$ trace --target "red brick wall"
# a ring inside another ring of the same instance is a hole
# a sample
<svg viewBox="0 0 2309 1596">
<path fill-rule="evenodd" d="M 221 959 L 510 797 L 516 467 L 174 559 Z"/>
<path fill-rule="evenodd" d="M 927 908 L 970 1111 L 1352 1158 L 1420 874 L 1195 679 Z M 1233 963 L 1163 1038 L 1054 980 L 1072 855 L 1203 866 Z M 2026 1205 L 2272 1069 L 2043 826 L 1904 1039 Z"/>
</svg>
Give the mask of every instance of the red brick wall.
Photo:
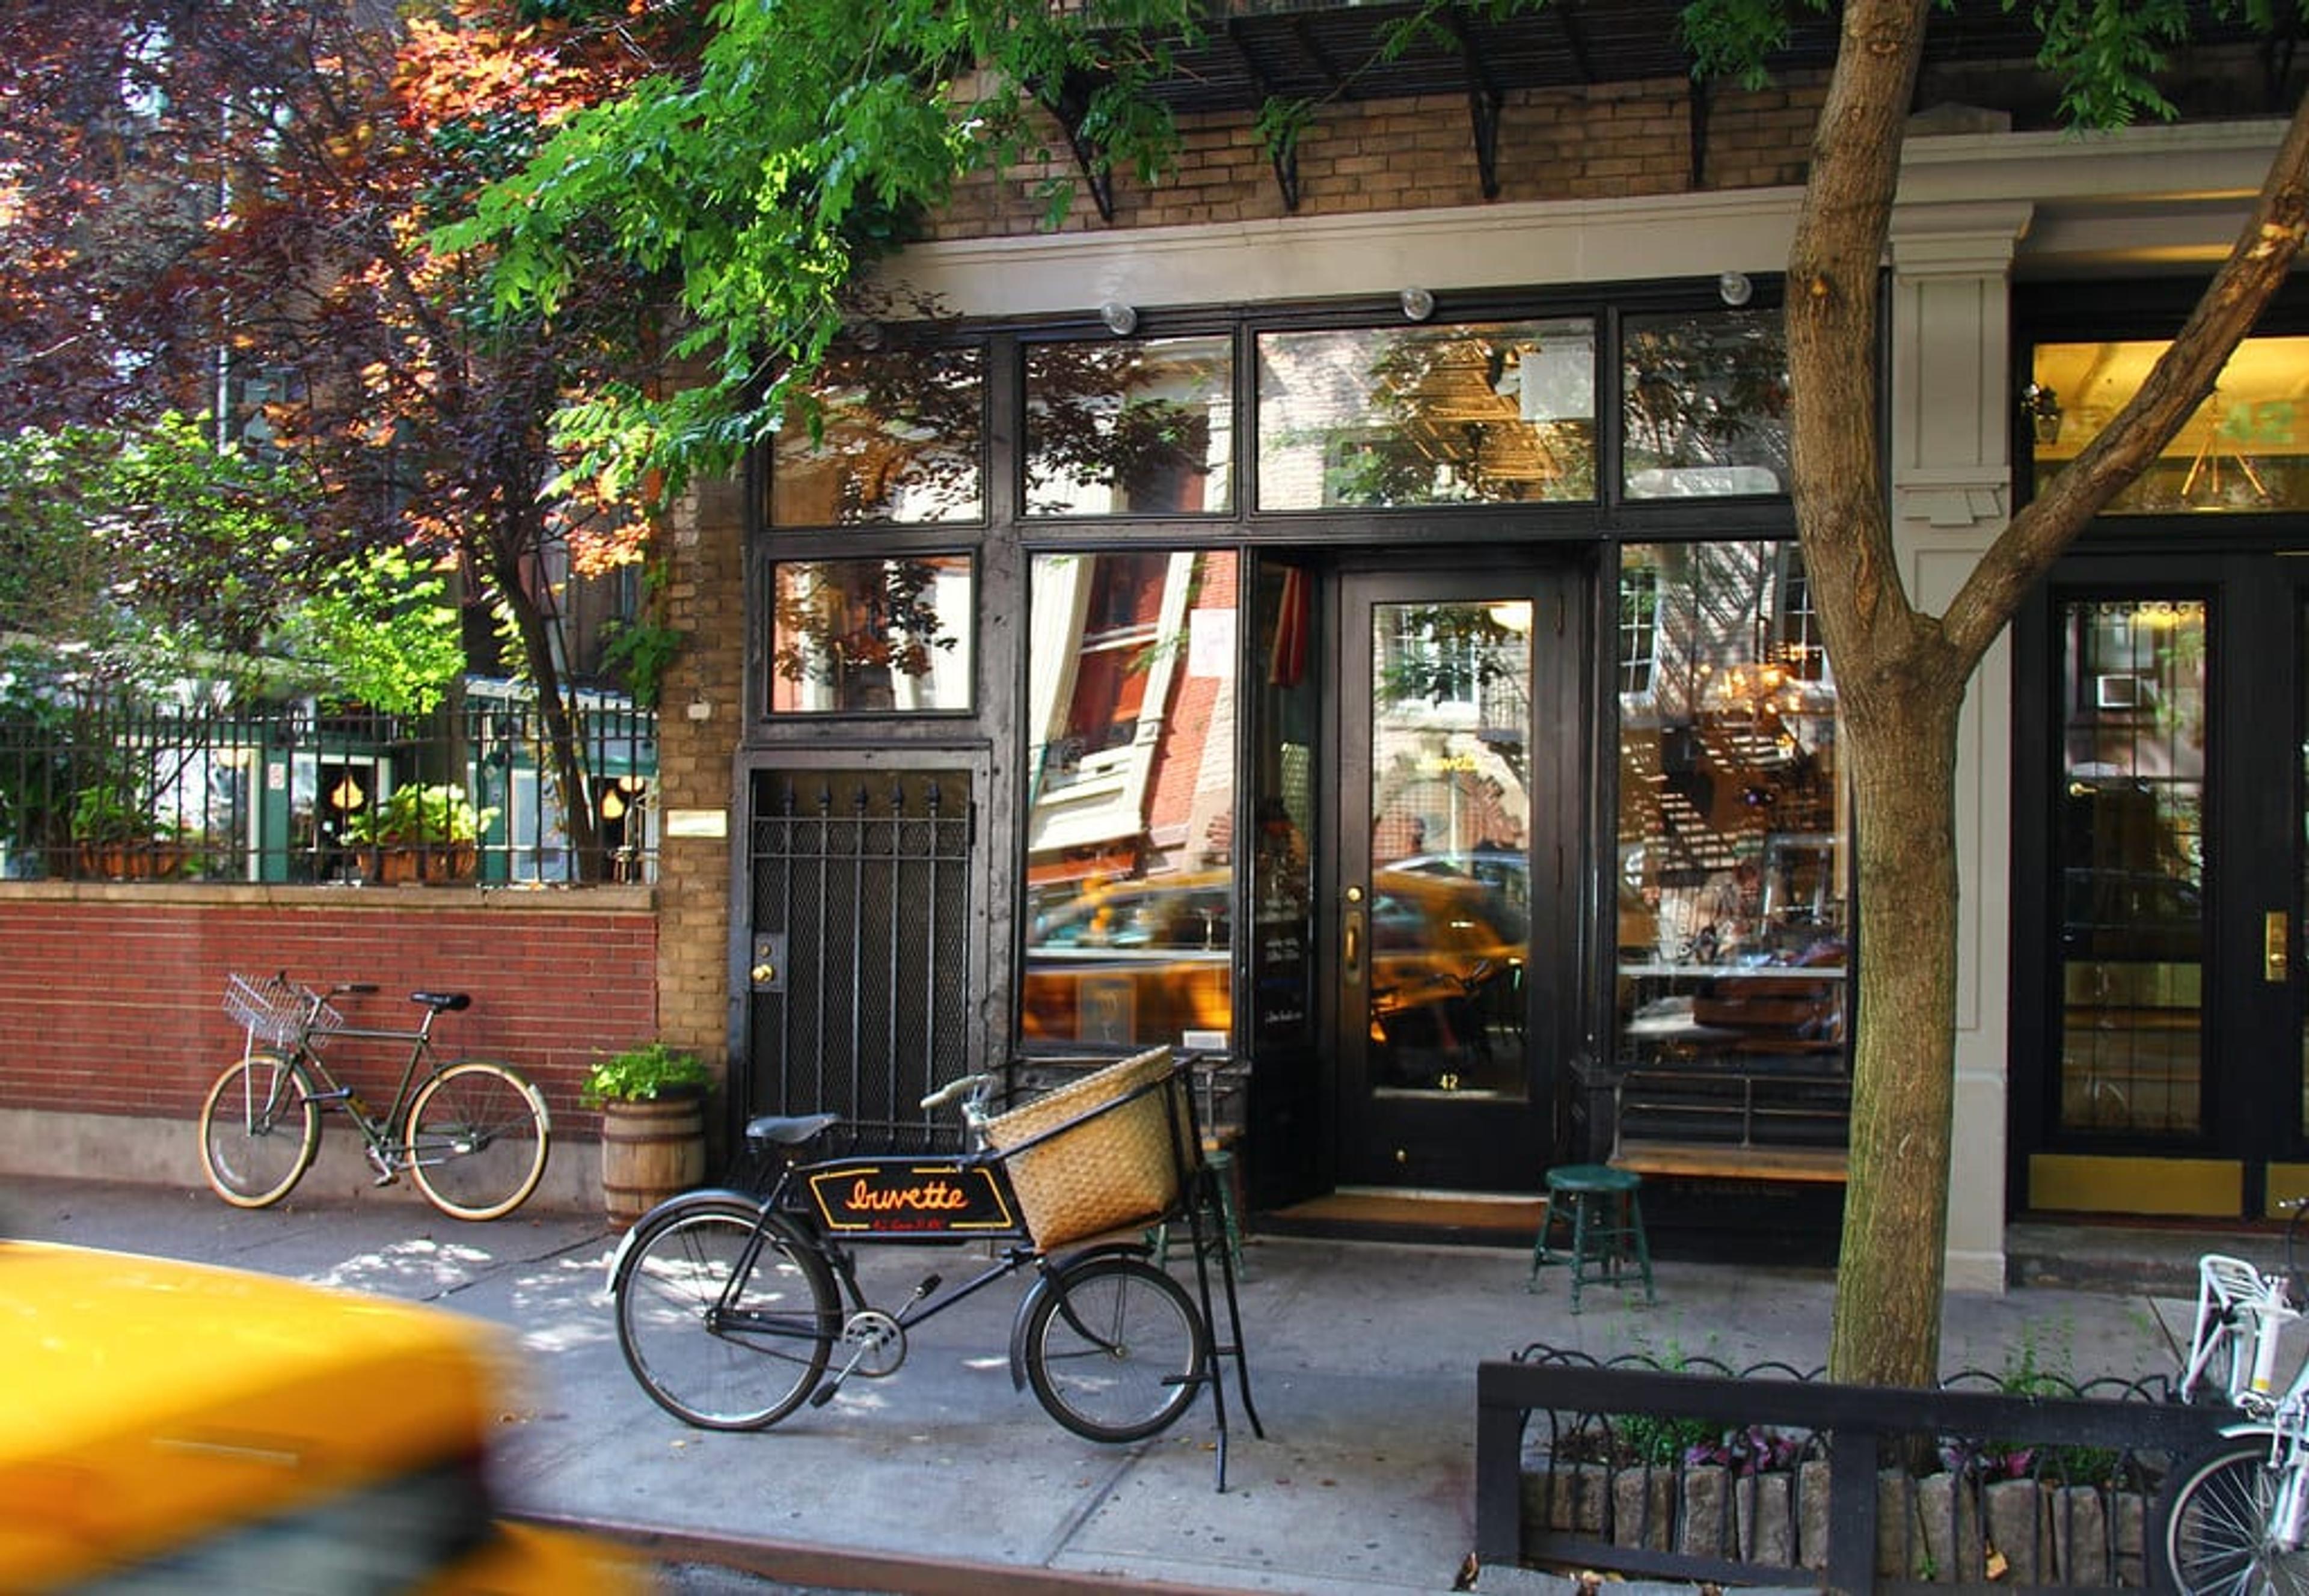
<svg viewBox="0 0 2309 1596">
<path fill-rule="evenodd" d="M 655 1035 L 656 928 L 644 890 L 521 896 L 412 890 L 31 888 L 0 894 L 0 1108 L 192 1118 L 216 1071 L 240 1048 L 243 1035 L 221 1009 L 228 974 L 263 975 L 282 971 L 311 985 L 350 980 L 376 982 L 378 993 L 339 1000 L 353 1024 L 411 1027 L 422 1014 L 406 996 L 418 988 L 467 990 L 473 1007 L 441 1019 L 434 1033 L 449 1056 L 488 1056 L 513 1065 L 544 1089 L 558 1132 L 594 1135 L 598 1117 L 577 1109 L 577 1082 L 594 1054 Z M 345 1042 L 326 1054 L 362 1087 L 390 1090 L 405 1054 L 388 1045 Z"/>
</svg>

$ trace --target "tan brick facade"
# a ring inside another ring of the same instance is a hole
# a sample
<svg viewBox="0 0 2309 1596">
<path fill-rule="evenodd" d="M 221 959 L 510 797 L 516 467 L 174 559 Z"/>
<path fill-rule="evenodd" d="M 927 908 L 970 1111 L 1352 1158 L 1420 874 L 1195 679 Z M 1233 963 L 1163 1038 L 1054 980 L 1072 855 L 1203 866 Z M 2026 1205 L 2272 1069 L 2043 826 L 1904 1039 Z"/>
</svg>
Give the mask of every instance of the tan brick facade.
<svg viewBox="0 0 2309 1596">
<path fill-rule="evenodd" d="M 1824 80 L 1793 74 L 1762 91 L 1717 89 L 1696 108 L 1689 82 L 1670 81 L 1520 92 L 1505 98 L 1498 125 L 1499 202 L 1593 200 L 1801 184 Z M 1302 134 L 1296 159 L 1302 217 L 1485 204 L 1469 106 L 1462 96 L 1431 96 L 1326 106 Z M 1144 228 L 1266 220 L 1291 215 L 1271 163 L 1254 129 L 1242 117 L 1183 117 L 1177 169 L 1152 185 L 1117 175 L 1114 228 Z M 932 225 L 931 237 L 951 240 L 1042 231 L 1044 211 L 1035 192 L 1046 180 L 1079 176 L 1064 153 L 1043 166 L 973 182 Z M 1079 182 L 1062 230 L 1096 230 L 1106 226 Z M 1693 183 L 1694 117 L 1700 119 L 1704 169 Z"/>
<path fill-rule="evenodd" d="M 660 847 L 658 955 L 660 1031 L 669 1042 L 722 1065 L 726 1062 L 731 852 L 741 824 L 731 789 L 732 753 L 743 729 L 743 654 L 746 626 L 743 569 L 744 496 L 741 486 L 725 479 L 696 483 L 669 516 L 670 610 L 685 634 L 683 647 L 666 675 L 661 718 L 660 778 L 664 812 L 721 812 L 729 815 L 727 839 L 664 835 Z"/>
</svg>

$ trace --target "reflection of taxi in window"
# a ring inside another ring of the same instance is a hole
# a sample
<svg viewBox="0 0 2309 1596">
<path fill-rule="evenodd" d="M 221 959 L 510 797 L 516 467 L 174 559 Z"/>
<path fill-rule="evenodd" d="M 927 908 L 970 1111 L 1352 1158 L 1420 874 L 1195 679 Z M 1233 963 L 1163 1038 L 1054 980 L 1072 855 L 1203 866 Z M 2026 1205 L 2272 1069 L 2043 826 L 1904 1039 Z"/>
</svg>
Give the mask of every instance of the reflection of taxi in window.
<svg viewBox="0 0 2309 1596">
<path fill-rule="evenodd" d="M 1034 906 L 1027 935 L 1022 1025 L 1026 1039 L 1108 1043 L 1176 1042 L 1188 1030 L 1230 1030 L 1232 880 L 1224 871 L 1094 884 Z M 1390 1011 L 1483 1000 L 1521 963 L 1524 949 L 1495 922 L 1492 890 L 1479 881 L 1388 868 L 1373 876 L 1370 917 L 1374 988 Z"/>
<path fill-rule="evenodd" d="M 639 1565 L 586 1538 L 497 1521 L 483 1471 L 485 1442 L 501 1403 L 496 1333 L 487 1325 L 435 1309 L 199 1264 L 38 1243 L 0 1241 L 0 1369 L 5 1369 L 7 1419 L 0 1437 L 0 1589 L 48 1591 L 531 1592 L 637 1592 L 647 1588 Z"/>
<path fill-rule="evenodd" d="M 1227 1031 L 1231 1026 L 1232 877 L 1224 873 L 1089 883 L 1069 895 L 1042 899 L 1033 909 L 1028 930 L 1022 1022 L 1025 1038 L 1119 1044 L 1142 1040 L 1175 1042 L 1189 1030 Z"/>
</svg>

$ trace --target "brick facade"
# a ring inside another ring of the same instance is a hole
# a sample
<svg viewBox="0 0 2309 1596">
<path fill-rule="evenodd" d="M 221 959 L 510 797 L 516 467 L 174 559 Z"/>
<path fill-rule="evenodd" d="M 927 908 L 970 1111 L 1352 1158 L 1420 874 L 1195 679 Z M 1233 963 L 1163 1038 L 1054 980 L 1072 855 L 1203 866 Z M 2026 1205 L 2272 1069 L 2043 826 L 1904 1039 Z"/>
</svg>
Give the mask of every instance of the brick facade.
<svg viewBox="0 0 2309 1596">
<path fill-rule="evenodd" d="M 1506 96 L 1498 123 L 1500 203 L 1625 198 L 1801 184 L 1825 79 L 1818 74 L 1791 74 L 1767 90 L 1712 89 L 1704 108 L 1695 108 L 1690 82 L 1651 82 L 1518 92 Z M 1297 154 L 1301 217 L 1485 204 L 1468 103 L 1464 97 L 1429 96 L 1325 106 L 1301 136 Z M 1291 215 L 1267 152 L 1252 126 L 1240 117 L 1182 117 L 1177 169 L 1152 185 L 1116 175 L 1114 228 L 1146 228 L 1273 220 Z M 973 181 L 931 225 L 930 237 L 951 240 L 1034 233 L 1045 227 L 1039 184 L 1079 175 L 1063 155 L 1051 162 Z M 1062 231 L 1104 229 L 1087 191 L 1078 182 Z M 1694 183 L 1694 117 L 1703 119 L 1702 172 Z"/>
<path fill-rule="evenodd" d="M 743 551 L 744 495 L 739 485 L 724 480 L 696 484 L 669 518 L 670 608 L 685 634 L 683 647 L 667 674 L 660 718 L 660 787 L 662 814 L 718 812 L 727 814 L 727 838 L 662 835 L 657 887 L 659 1014 L 663 1037 L 723 1068 L 727 1057 L 731 850 L 744 823 L 732 790 L 732 753 L 744 728 L 744 649 L 747 632 Z"/>
</svg>

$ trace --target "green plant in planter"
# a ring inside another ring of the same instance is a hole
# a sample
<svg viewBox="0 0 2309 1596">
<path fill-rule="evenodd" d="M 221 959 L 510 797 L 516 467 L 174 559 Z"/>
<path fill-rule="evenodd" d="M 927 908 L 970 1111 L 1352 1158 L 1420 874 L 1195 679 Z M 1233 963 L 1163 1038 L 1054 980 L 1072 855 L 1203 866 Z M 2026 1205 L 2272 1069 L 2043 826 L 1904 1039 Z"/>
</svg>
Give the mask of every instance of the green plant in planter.
<svg viewBox="0 0 2309 1596">
<path fill-rule="evenodd" d="M 347 818 L 344 830 L 345 840 L 359 845 L 395 846 L 476 842 L 481 831 L 493 822 L 499 812 L 494 807 L 477 809 L 461 789 L 453 786 L 409 784 L 393 789 L 376 806 L 357 811 Z"/>
<path fill-rule="evenodd" d="M 78 789 L 74 795 L 71 824 L 72 835 L 76 841 L 99 844 L 149 842 L 159 837 L 164 829 L 151 809 L 134 801 L 118 788 L 99 783 Z"/>
<path fill-rule="evenodd" d="M 599 1108 L 610 1102 L 657 1100 L 660 1096 L 705 1090 L 713 1081 L 708 1066 L 694 1054 L 674 1050 L 662 1041 L 653 1041 L 600 1057 L 590 1069 L 580 1089 L 580 1103 L 588 1108 Z"/>
</svg>

